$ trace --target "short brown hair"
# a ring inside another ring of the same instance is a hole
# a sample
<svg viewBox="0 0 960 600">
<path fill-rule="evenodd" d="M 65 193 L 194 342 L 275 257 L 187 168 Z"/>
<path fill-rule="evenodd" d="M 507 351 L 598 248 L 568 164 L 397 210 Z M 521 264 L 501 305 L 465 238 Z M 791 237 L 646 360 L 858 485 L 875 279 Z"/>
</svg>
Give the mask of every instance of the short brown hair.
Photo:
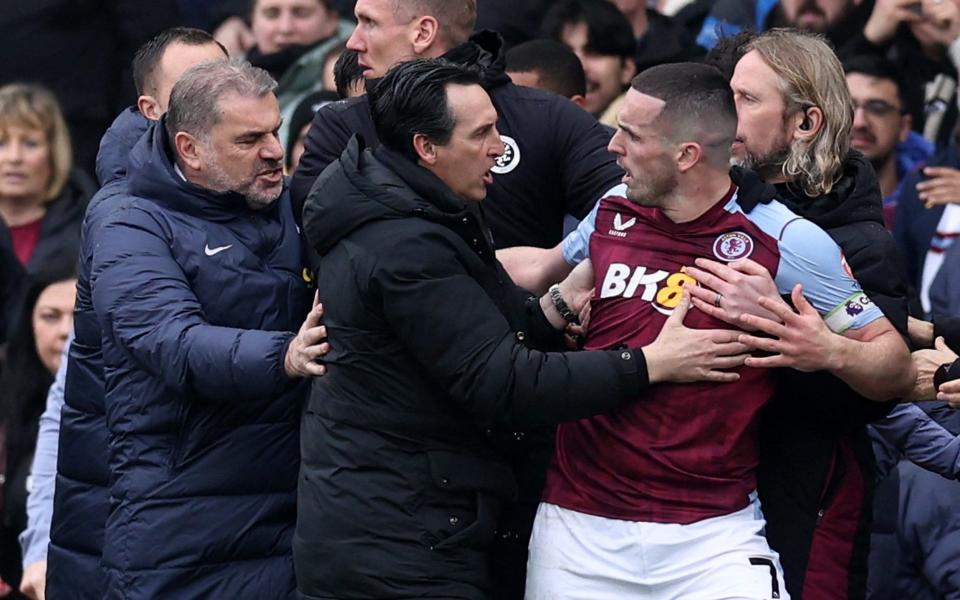
<svg viewBox="0 0 960 600">
<path fill-rule="evenodd" d="M 477 13 L 476 0 L 393 0 L 394 14 L 410 20 L 419 16 L 433 16 L 439 22 L 440 28 L 439 34 L 442 42 L 450 49 L 465 43 L 472 33 L 476 23 Z"/>
<path fill-rule="evenodd" d="M 37 85 L 15 83 L 0 87 L 0 132 L 11 126 L 42 130 L 45 134 L 50 150 L 51 176 L 46 188 L 45 201 L 49 202 L 59 196 L 69 177 L 72 166 L 72 153 L 69 133 L 59 104 L 53 94 L 46 89 Z"/>
</svg>

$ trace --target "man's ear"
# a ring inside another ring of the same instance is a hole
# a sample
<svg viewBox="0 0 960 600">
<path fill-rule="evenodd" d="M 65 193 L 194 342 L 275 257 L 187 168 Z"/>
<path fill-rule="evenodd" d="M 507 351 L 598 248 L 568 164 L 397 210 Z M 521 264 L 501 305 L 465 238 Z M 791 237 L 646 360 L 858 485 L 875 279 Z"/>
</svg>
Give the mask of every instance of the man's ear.
<svg viewBox="0 0 960 600">
<path fill-rule="evenodd" d="M 585 98 L 583 95 L 577 94 L 570 97 L 570 100 L 581 108 L 585 108 Z"/>
<path fill-rule="evenodd" d="M 137 100 L 137 107 L 139 112 L 146 118 L 150 120 L 159 120 L 163 114 L 158 101 L 153 96 L 147 95 L 140 95 Z"/>
<path fill-rule="evenodd" d="M 411 25 L 411 42 L 415 56 L 422 57 L 439 41 L 439 22 L 435 17 L 428 15 L 417 17 Z"/>
<path fill-rule="evenodd" d="M 794 124 L 794 139 L 805 141 L 810 141 L 817 135 L 824 125 L 824 116 L 822 110 L 818 106 L 813 106 L 796 112 L 793 118 Z"/>
<path fill-rule="evenodd" d="M 912 128 L 912 116 L 908 113 L 901 115 L 901 125 L 900 132 L 898 138 L 898 142 L 902 143 L 906 142 L 910 132 Z"/>
<path fill-rule="evenodd" d="M 621 75 L 621 84 L 624 88 L 631 83 L 637 72 L 636 62 L 632 59 L 626 58 L 622 58 Z"/>
<path fill-rule="evenodd" d="M 431 166 L 437 163 L 437 147 L 426 135 L 417 133 L 414 136 L 412 141 L 414 149 L 418 156 L 420 162 L 426 166 Z"/>
<path fill-rule="evenodd" d="M 184 132 L 178 132 L 175 137 L 174 143 L 179 160 L 185 166 L 191 170 L 200 172 L 203 160 L 201 154 L 200 145 L 195 137 L 188 133 Z"/>
<path fill-rule="evenodd" d="M 677 169 L 683 174 L 701 162 L 703 158 L 703 149 L 698 143 L 687 142 L 681 144 L 676 156 Z"/>
</svg>

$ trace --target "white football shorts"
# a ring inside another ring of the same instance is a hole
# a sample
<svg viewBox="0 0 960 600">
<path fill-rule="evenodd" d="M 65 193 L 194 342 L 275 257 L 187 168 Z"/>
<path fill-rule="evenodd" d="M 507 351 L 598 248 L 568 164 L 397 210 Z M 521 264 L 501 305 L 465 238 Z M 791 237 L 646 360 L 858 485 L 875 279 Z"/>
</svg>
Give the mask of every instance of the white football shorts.
<svg viewBox="0 0 960 600">
<path fill-rule="evenodd" d="M 539 506 L 530 542 L 525 600 L 619 600 L 639 598 L 653 600 L 789 600 L 778 555 L 769 546 L 763 534 L 765 522 L 754 494 L 748 506 L 737 512 L 696 522 L 688 525 L 625 521 L 589 515 L 546 503 Z"/>
</svg>

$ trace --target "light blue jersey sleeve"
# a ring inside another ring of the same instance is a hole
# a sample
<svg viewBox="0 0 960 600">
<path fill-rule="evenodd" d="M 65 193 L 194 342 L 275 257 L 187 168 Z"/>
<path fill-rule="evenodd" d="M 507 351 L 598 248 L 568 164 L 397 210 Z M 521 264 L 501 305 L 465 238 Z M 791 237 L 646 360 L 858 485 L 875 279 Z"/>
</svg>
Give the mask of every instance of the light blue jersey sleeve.
<svg viewBox="0 0 960 600">
<path fill-rule="evenodd" d="M 45 410 L 40 417 L 38 437 L 28 486 L 27 507 L 28 527 L 18 536 L 22 551 L 22 560 L 24 569 L 32 563 L 46 560 L 50 537 L 51 519 L 53 510 L 59 438 L 60 416 L 64 401 L 65 382 L 69 351 L 73 337 L 72 331 L 70 337 L 64 347 L 56 377 L 48 392 Z"/>
<path fill-rule="evenodd" d="M 802 284 L 805 297 L 823 317 L 829 328 L 836 333 L 842 333 L 850 329 L 859 329 L 884 316 L 881 310 L 872 302 L 849 272 L 840 248 L 828 234 L 808 220 L 796 217 L 784 224 L 779 238 L 780 262 L 775 280 L 781 294 L 789 295 L 797 283 Z"/>
<path fill-rule="evenodd" d="M 562 243 L 562 251 L 564 260 L 571 266 L 575 266 L 590 256 L 589 245 L 590 239 L 596 228 L 596 221 L 600 200 L 594 206 L 590 213 L 580 221 L 579 225 L 565 237 Z"/>
</svg>

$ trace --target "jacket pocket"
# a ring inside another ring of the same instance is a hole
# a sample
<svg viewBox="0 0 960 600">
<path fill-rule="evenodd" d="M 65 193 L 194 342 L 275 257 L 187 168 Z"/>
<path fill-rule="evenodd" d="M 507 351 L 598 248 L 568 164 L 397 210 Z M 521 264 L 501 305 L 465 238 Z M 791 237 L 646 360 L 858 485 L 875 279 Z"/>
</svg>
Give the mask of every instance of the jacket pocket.
<svg viewBox="0 0 960 600">
<path fill-rule="evenodd" d="M 517 488 L 511 469 L 500 463 L 451 452 L 434 451 L 426 453 L 431 484 L 424 492 L 423 501 L 418 512 L 424 529 L 422 540 L 434 550 L 452 548 L 482 548 L 492 542 L 502 503 L 516 498 Z"/>
</svg>

